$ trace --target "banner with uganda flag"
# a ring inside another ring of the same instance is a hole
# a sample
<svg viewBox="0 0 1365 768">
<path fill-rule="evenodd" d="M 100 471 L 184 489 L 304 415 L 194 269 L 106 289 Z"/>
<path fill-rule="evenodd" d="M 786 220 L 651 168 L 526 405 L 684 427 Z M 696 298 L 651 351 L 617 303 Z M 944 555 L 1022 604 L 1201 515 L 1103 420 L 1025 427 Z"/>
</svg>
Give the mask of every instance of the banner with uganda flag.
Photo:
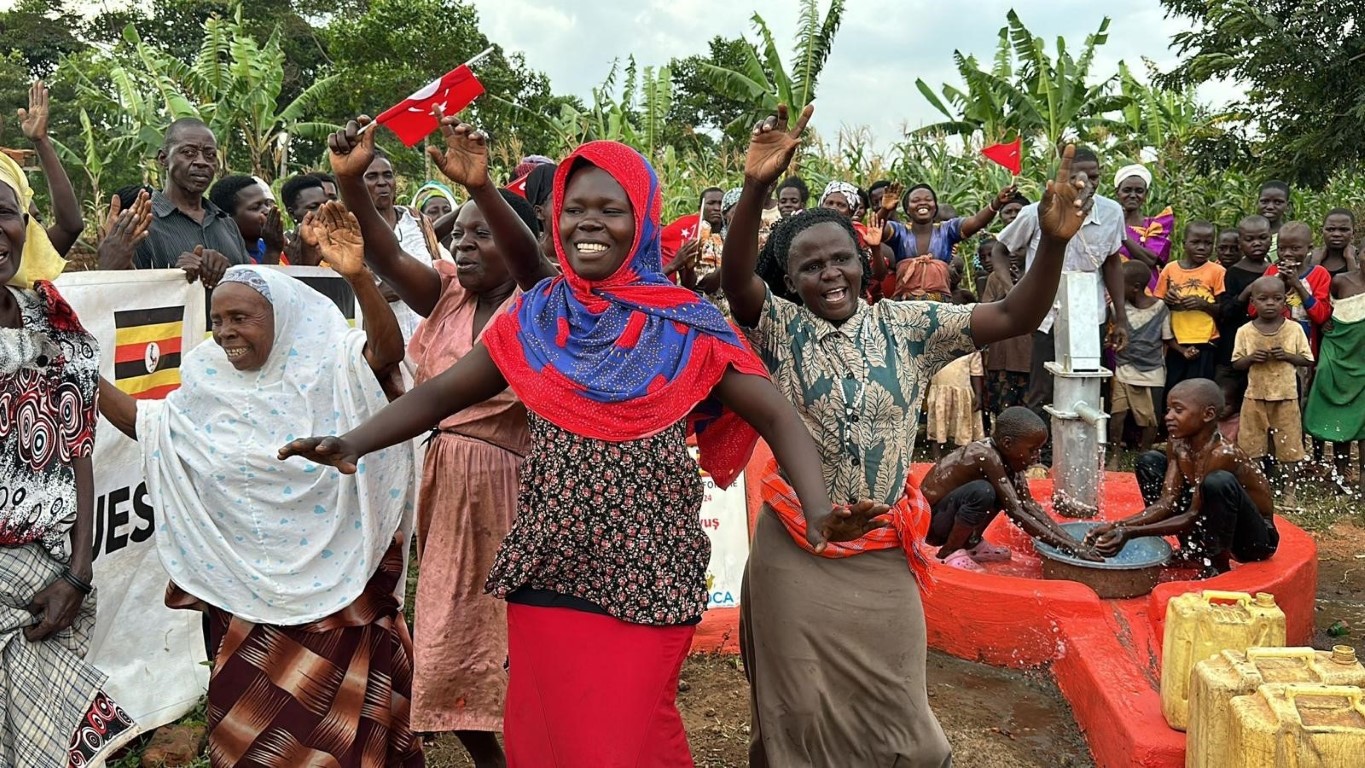
<svg viewBox="0 0 1365 768">
<path fill-rule="evenodd" d="M 95 500 L 93 540 L 97 619 L 87 659 L 110 677 L 106 689 L 143 731 L 171 722 L 196 708 L 206 689 L 208 672 L 198 612 L 166 608 L 164 598 L 168 577 L 156 551 L 154 537 L 158 517 L 146 487 L 138 445 L 102 419 L 97 427 L 94 456 Z M 188 282 L 182 270 L 77 271 L 60 275 L 55 285 L 99 344 L 101 375 L 138 400 L 162 399 L 180 386 L 180 360 L 198 344 L 210 342 L 207 295 L 201 284 Z M 346 281 L 326 267 L 282 267 L 287 272 L 332 299 L 349 321 L 359 318 L 354 295 Z"/>
</svg>

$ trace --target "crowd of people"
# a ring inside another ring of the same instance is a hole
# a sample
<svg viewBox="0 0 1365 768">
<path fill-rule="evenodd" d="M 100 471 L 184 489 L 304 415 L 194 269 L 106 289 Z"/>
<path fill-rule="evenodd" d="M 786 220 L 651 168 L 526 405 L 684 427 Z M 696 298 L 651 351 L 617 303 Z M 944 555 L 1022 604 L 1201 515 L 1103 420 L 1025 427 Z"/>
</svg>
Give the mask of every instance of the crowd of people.
<svg viewBox="0 0 1365 768">
<path fill-rule="evenodd" d="M 0 438 L 0 685 L 19 694 L 0 710 L 0 763 L 83 766 L 138 730 L 103 689 L 106 677 L 84 659 L 94 627 L 92 454 L 96 412 L 140 447 L 171 607 L 202 612 L 208 678 L 208 755 L 213 766 L 422 766 L 422 734 L 453 732 L 478 766 L 691 766 L 676 699 L 679 671 L 707 602 L 708 539 L 699 522 L 703 470 L 725 487 L 744 470 L 760 437 L 775 456 L 757 480 L 763 496 L 741 594 L 741 648 L 751 691 L 751 766 L 950 765 L 951 749 L 926 697 L 926 623 L 919 594 L 932 560 L 967 569 L 1006 555 L 981 537 L 1001 509 L 1033 536 L 1096 560 L 1136 535 L 1176 535 L 1215 572 L 1274 554 L 1270 476 L 1292 505 L 1292 472 L 1264 471 L 1305 458 L 1304 430 L 1331 446 L 1343 491 L 1351 442 L 1365 437 L 1363 416 L 1347 408 L 1364 388 L 1365 288 L 1349 210 L 1329 213 L 1316 251 L 1310 227 L 1287 219 L 1288 187 L 1268 181 L 1254 213 L 1229 230 L 1148 210 L 1149 170 L 1128 165 L 1109 181 L 1094 150 L 1068 146 L 1038 203 L 1007 186 L 970 216 L 959 216 L 926 184 L 829 182 L 817 199 L 788 168 L 814 110 L 775 114 L 754 127 L 739 188 L 704 190 L 695 216 L 661 223 L 662 186 L 647 158 L 619 142 L 588 142 L 561 160 L 528 156 L 501 188 L 489 174 L 487 136 L 449 116 L 429 157 L 452 186 L 430 180 L 401 206 L 393 167 L 363 116 L 328 138 L 329 170 L 283 179 L 278 195 L 251 175 L 221 175 L 217 137 L 198 119 L 171 122 L 158 155 L 164 185 L 118 190 L 98 238 L 98 269 L 178 269 L 210 290 L 211 339 L 183 355 L 180 387 L 162 400 L 135 400 L 99 375 L 99 347 L 52 284 L 82 229 L 79 201 L 46 135 L 47 91 L 37 83 L 21 119 L 49 186 L 53 226 L 42 227 L 23 168 L 0 154 Z M 1131 417 L 1147 510 L 1075 541 L 1027 494 L 1026 471 L 1046 459 L 1056 292 L 1063 271 L 1095 276 L 1115 375 L 1108 396 L 1117 441 Z M 352 287 L 365 323 L 354 329 L 329 299 L 270 265 L 329 266 Z M 938 452 L 954 445 L 919 486 L 910 470 L 921 429 Z M 413 634 L 401 610 L 409 552 L 418 562 Z M 57 705 L 24 706 L 25 697 L 56 689 Z M 1185 490 L 1203 488 L 1203 509 Z"/>
</svg>

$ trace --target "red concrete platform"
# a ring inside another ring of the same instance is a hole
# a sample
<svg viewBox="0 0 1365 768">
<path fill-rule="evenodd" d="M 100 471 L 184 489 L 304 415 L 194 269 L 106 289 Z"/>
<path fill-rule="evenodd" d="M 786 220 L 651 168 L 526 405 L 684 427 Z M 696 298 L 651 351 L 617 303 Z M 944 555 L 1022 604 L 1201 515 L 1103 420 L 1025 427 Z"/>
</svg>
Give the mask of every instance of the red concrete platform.
<svg viewBox="0 0 1365 768">
<path fill-rule="evenodd" d="M 1014 668 L 1050 667 L 1070 705 L 1100 768 L 1177 768 L 1184 765 L 1184 734 L 1169 728 L 1162 717 L 1159 694 L 1161 646 L 1166 603 L 1177 594 L 1204 589 L 1272 593 L 1286 615 L 1289 644 L 1306 644 L 1311 636 L 1317 580 L 1317 546 L 1305 532 L 1280 518 L 1276 521 L 1281 537 L 1278 553 L 1269 561 L 1238 566 L 1228 573 L 1209 580 L 1171 580 L 1160 584 L 1149 596 L 1127 600 L 1101 600 L 1090 587 L 1071 581 L 1050 581 L 1018 575 L 1038 572 L 1030 540 L 1001 516 L 987 532 L 987 539 L 1015 550 L 1016 560 L 979 574 L 933 564 L 934 583 L 924 594 L 929 646 L 965 659 Z M 694 643 L 694 651 L 734 652 L 738 650 L 738 609 L 712 609 L 705 614 Z M 1102 487 L 1102 519 L 1132 515 L 1143 506 L 1133 475 L 1108 472 Z M 761 505 L 757 472 L 770 454 L 761 444 L 750 469 L 747 491 L 751 524 Z M 1035 497 L 1047 507 L 1052 491 L 1049 479 L 1031 482 Z M 929 465 L 917 465 L 915 472 L 926 473 Z"/>
</svg>

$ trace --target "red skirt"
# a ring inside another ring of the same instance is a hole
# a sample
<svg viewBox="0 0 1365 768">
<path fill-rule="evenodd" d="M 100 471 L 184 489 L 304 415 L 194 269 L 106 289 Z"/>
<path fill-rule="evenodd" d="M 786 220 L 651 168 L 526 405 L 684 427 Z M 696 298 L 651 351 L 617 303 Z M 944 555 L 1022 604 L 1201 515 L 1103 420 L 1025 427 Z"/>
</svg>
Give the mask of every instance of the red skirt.
<svg viewBox="0 0 1365 768">
<path fill-rule="evenodd" d="M 550 608 L 508 603 L 509 680 L 504 719 L 504 739 L 509 768 L 690 768 L 694 765 L 676 702 L 679 673 L 690 646 L 695 626 L 662 627 L 632 624 L 604 615 L 563 608 Z"/>
</svg>

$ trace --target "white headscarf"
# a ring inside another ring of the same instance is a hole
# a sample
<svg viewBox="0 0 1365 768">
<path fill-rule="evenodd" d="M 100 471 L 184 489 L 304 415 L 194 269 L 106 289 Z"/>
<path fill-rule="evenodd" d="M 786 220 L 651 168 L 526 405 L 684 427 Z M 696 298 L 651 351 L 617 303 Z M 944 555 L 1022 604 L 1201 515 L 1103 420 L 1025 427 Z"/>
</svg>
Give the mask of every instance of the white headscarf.
<svg viewBox="0 0 1365 768">
<path fill-rule="evenodd" d="M 350 477 L 298 457 L 279 462 L 277 449 L 298 436 L 343 434 L 371 416 L 388 402 L 364 356 L 365 333 L 350 327 L 332 301 L 295 279 L 270 268 L 240 266 L 229 269 L 224 281 L 258 285 L 263 279 L 274 313 L 274 343 L 264 367 L 255 371 L 236 371 L 218 344 L 202 343 L 186 356 L 181 367 L 182 386 L 163 401 L 139 403 L 137 429 L 150 495 L 160 517 L 157 539 L 160 556 L 173 581 L 187 593 L 252 622 L 285 625 L 306 624 L 345 608 L 359 596 L 410 510 L 405 496 L 413 481 L 412 449 L 407 443 L 368 455 Z"/>
<path fill-rule="evenodd" d="M 849 183 L 837 180 L 833 180 L 828 183 L 823 192 L 820 198 L 821 205 L 829 195 L 836 193 L 842 194 L 846 199 L 847 204 L 850 210 L 856 210 L 861 204 L 861 198 L 856 187 Z"/>
<path fill-rule="evenodd" d="M 1146 186 L 1150 188 L 1153 177 L 1149 170 L 1140 164 L 1131 164 L 1120 169 L 1116 174 L 1114 178 L 1114 185 L 1116 189 L 1127 179 L 1135 176 L 1142 179 Z"/>
</svg>

